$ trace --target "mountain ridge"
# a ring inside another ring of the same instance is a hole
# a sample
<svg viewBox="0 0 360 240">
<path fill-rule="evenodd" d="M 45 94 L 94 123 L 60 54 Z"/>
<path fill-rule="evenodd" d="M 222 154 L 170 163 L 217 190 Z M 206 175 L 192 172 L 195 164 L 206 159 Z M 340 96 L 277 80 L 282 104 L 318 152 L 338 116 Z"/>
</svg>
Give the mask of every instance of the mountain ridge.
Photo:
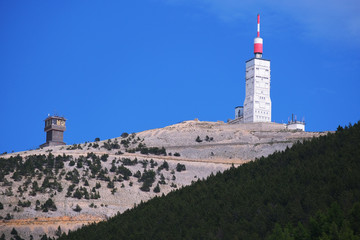
<svg viewBox="0 0 360 240">
<path fill-rule="evenodd" d="M 112 218 L 108 221 L 89 225 L 60 239 L 198 239 L 289 239 L 293 240 L 308 239 L 360 239 L 360 231 L 358 227 L 360 222 L 360 122 L 351 126 L 343 128 L 339 127 L 337 132 L 292 145 L 293 147 L 236 167 L 232 167 L 222 173 L 212 174 L 204 181 L 198 181 L 192 185 L 175 191 L 161 198 L 155 198 L 134 208 Z"/>
<path fill-rule="evenodd" d="M 9 234 L 12 226 L 17 226 L 18 230 L 28 236 L 32 233 L 39 235 L 46 233 L 53 237 L 57 230 L 50 222 L 58 222 L 63 231 L 79 227 L 79 224 L 71 226 L 68 221 L 61 222 L 61 216 L 67 216 L 75 218 L 80 215 L 84 215 L 83 223 L 87 224 L 86 216 L 97 216 L 105 220 L 119 212 L 126 211 L 142 201 L 146 201 L 156 196 L 168 193 L 177 188 L 189 185 L 198 179 L 202 179 L 212 174 L 226 170 L 233 164 L 238 165 L 253 160 L 257 157 L 284 150 L 296 142 L 326 134 L 291 131 L 287 131 L 283 124 L 243 124 L 233 125 L 217 122 L 187 121 L 158 129 L 154 129 L 132 134 L 124 134 L 120 137 L 106 140 L 62 146 L 57 146 L 9 154 L 0 156 L 0 163 L 10 159 L 17 162 L 12 172 L 3 173 L 6 182 L 2 179 L 0 202 L 4 203 L 4 210 L 0 211 L 0 216 L 5 217 L 6 214 L 14 215 L 14 220 L 7 220 L 0 228 Z M 21 180 L 17 181 L 14 175 L 23 164 L 29 159 L 41 158 L 44 165 L 41 170 L 37 169 L 33 175 L 23 176 Z M 147 170 L 155 170 L 154 182 L 147 193 L 139 189 L 144 185 L 134 176 L 139 170 L 141 176 Z M 55 212 L 49 211 L 45 213 L 35 209 L 35 201 L 40 199 L 40 204 L 45 204 L 45 199 L 53 199 L 57 207 Z M 91 193 L 98 181 L 102 185 L 95 193 L 99 192 L 100 199 L 78 199 L 73 196 L 80 196 L 77 191 Z M 41 190 L 36 192 L 31 184 L 24 193 L 13 192 L 26 183 L 26 181 L 32 182 L 37 181 Z M 45 187 L 47 175 L 51 181 L 59 182 L 64 190 L 62 192 Z M 58 158 L 64 160 L 64 166 L 56 172 L 46 161 L 53 161 L 49 164 L 55 166 Z M 23 207 L 23 202 L 19 205 L 18 200 L 24 201 L 22 195 L 31 202 L 31 207 Z M 122 166 L 126 167 L 132 173 L 126 181 Z M 95 166 L 99 166 L 102 170 L 94 175 L 89 173 Z M 5 193 L 10 192 L 7 182 L 12 182 L 13 195 L 8 197 Z M 185 165 L 186 171 L 177 172 L 177 164 Z M 48 225 L 34 218 L 49 217 Z M 165 161 L 169 166 L 169 170 L 158 169 Z M 79 174 L 79 183 L 73 182 L 74 175 Z M 77 204 L 83 209 L 80 213 L 74 211 Z M 161 189 L 159 193 L 154 193 L 157 184 Z M 24 224 L 19 229 L 19 222 L 22 218 Z M 127 165 L 136 160 L 136 165 Z M 18 156 L 22 158 L 21 162 L 17 160 Z M 26 225 L 29 221 L 35 224 Z M 167 184 L 159 184 L 162 180 Z M 84 179 L 88 181 L 88 187 Z M 98 208 L 88 207 L 92 205 Z M 112 193 L 115 188 L 116 192 Z"/>
</svg>

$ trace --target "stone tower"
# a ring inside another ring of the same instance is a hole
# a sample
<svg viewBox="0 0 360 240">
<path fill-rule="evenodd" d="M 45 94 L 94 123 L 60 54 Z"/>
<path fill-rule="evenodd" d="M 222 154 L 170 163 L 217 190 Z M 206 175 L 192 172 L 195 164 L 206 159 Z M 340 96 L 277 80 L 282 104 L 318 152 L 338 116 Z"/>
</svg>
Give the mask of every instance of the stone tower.
<svg viewBox="0 0 360 240">
<path fill-rule="evenodd" d="M 254 57 L 246 62 L 246 94 L 244 104 L 244 114 L 243 118 L 245 123 L 250 122 L 271 122 L 271 110 L 270 87 L 270 60 L 262 59 L 263 45 L 263 40 L 260 36 L 260 17 L 258 14 L 258 31 L 257 36 L 254 40 Z"/>
<path fill-rule="evenodd" d="M 45 119 L 45 126 L 44 130 L 46 133 L 46 143 L 42 144 L 40 147 L 54 146 L 59 145 L 66 145 L 63 141 L 63 133 L 66 129 L 66 128 L 65 124 L 66 120 L 64 117 L 54 116 L 49 116 L 49 117 Z"/>
</svg>

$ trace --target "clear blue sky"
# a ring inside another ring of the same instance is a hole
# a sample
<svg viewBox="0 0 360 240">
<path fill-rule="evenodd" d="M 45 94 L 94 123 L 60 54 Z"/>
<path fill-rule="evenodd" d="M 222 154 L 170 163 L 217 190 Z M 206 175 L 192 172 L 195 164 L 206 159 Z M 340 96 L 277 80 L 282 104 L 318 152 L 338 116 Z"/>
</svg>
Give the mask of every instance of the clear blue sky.
<svg viewBox="0 0 360 240">
<path fill-rule="evenodd" d="M 120 136 L 122 132 L 135 132 L 161 127 L 196 118 L 205 121 L 227 120 L 234 117 L 234 106 L 243 105 L 245 90 L 245 61 L 253 57 L 253 40 L 256 35 L 256 14 L 261 13 L 261 35 L 264 40 L 264 58 L 271 60 L 271 92 L 273 121 L 285 123 L 292 112 L 300 118 L 305 117 L 307 131 L 335 130 L 339 126 L 360 120 L 360 14 L 360 4 L 357 0 L 333 1 L 287 1 L 180 0 L 88 1 L 9 1 L 1 0 L 0 5 L 0 109 L 0 153 L 33 149 L 45 142 L 44 121 L 48 113 L 63 115 L 68 119 L 64 140 L 69 144 L 93 141 L 95 137 L 106 139 Z"/>
</svg>

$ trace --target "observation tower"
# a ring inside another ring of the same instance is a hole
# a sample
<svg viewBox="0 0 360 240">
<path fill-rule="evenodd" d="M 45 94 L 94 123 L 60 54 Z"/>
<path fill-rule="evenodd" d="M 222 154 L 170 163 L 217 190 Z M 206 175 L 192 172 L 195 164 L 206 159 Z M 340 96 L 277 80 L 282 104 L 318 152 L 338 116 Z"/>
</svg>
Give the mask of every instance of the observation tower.
<svg viewBox="0 0 360 240">
<path fill-rule="evenodd" d="M 64 117 L 54 116 L 49 116 L 44 120 L 45 122 L 45 126 L 44 130 L 46 133 L 46 143 L 43 144 L 39 147 L 44 147 L 60 145 L 66 145 L 63 141 L 63 133 L 66 129 L 66 128 L 65 124 L 66 120 Z"/>
</svg>

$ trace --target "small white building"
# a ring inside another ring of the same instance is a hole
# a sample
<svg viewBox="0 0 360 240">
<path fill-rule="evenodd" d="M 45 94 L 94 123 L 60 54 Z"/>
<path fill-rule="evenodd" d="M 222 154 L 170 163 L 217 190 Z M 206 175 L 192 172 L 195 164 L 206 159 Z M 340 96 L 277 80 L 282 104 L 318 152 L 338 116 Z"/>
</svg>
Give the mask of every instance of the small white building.
<svg viewBox="0 0 360 240">
<path fill-rule="evenodd" d="M 287 129 L 290 130 L 296 130 L 305 131 L 305 123 L 303 122 L 299 122 L 300 121 L 296 122 L 291 122 L 287 124 Z"/>
<path fill-rule="evenodd" d="M 239 106 L 235 107 L 235 119 L 239 118 L 243 118 L 243 112 L 244 110 L 243 106 Z"/>
<path fill-rule="evenodd" d="M 287 129 L 290 130 L 296 130 L 305 131 L 305 121 L 298 121 L 295 115 L 295 120 L 294 118 L 294 114 L 292 114 L 292 117 L 290 122 L 289 120 L 287 124 L 286 125 Z"/>
</svg>

